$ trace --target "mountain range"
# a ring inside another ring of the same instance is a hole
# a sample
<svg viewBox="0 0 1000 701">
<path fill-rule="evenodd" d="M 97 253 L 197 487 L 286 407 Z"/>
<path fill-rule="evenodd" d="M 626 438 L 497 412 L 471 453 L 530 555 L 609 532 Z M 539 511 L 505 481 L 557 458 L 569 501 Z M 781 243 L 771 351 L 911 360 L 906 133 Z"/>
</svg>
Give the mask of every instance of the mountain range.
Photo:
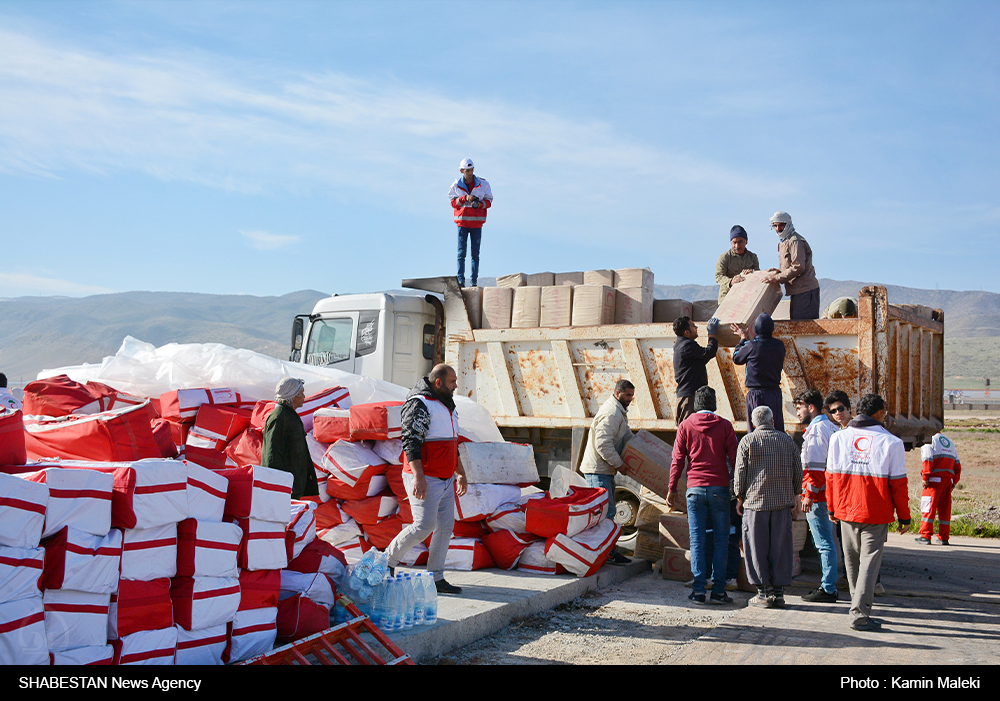
<svg viewBox="0 0 1000 701">
<path fill-rule="evenodd" d="M 329 295 L 315 290 L 304 290 L 274 297 L 165 292 L 126 292 L 77 298 L 63 297 L 24 297 L 0 299 L 0 370 L 6 374 L 13 387 L 33 380 L 42 369 L 99 362 L 106 356 L 115 354 L 126 335 L 159 346 L 171 343 L 219 343 L 238 348 L 245 348 L 283 359 L 289 356 L 291 321 L 296 314 L 310 313 L 316 301 Z M 1000 345 L 991 339 L 1000 335 L 1000 294 L 976 291 L 929 290 L 886 285 L 890 304 L 920 304 L 944 310 L 946 333 L 946 375 L 1000 376 Z M 656 298 L 697 300 L 717 298 L 718 288 L 714 285 L 655 285 Z M 821 280 L 821 302 L 823 306 L 840 296 L 857 297 L 858 290 L 870 282 Z M 482 284 L 493 283 L 484 278 Z"/>
</svg>

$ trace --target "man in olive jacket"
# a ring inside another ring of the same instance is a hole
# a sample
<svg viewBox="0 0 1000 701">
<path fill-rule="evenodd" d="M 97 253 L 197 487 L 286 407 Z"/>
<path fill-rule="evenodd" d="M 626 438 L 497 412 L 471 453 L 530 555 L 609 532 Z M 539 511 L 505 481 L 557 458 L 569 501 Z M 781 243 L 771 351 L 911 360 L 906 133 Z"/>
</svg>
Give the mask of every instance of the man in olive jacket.
<svg viewBox="0 0 1000 701">
<path fill-rule="evenodd" d="M 276 406 L 268 416 L 263 431 L 263 441 L 260 465 L 289 472 L 293 475 L 292 499 L 298 499 L 304 496 L 318 496 L 318 485 L 315 470 L 309 451 L 303 421 L 295 410 L 303 405 L 305 397 L 304 381 L 296 378 L 284 378 L 276 387 Z"/>
</svg>

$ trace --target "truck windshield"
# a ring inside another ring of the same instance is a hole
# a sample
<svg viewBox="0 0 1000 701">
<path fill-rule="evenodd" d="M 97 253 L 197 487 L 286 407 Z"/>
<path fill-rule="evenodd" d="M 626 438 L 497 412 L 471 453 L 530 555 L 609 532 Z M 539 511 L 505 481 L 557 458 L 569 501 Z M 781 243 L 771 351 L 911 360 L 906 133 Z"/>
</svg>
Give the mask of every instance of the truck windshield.
<svg viewBox="0 0 1000 701">
<path fill-rule="evenodd" d="M 320 319 L 314 323 L 310 334 L 306 352 L 306 363 L 316 365 L 329 365 L 350 359 L 353 324 L 353 319 L 348 318 Z"/>
</svg>

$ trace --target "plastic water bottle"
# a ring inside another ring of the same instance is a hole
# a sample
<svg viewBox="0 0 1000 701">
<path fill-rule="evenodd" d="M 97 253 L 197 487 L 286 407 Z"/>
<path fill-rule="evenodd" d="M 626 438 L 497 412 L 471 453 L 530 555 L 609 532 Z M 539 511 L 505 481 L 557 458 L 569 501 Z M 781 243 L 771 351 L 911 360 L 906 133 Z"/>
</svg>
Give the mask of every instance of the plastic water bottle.
<svg viewBox="0 0 1000 701">
<path fill-rule="evenodd" d="M 403 591 L 403 585 L 402 574 L 397 574 L 395 579 L 391 580 L 395 595 L 393 610 L 394 622 L 394 631 L 400 631 L 404 630 L 405 607 L 405 594 Z"/>
<path fill-rule="evenodd" d="M 425 625 L 433 625 L 437 622 L 438 599 L 436 587 L 432 573 L 426 573 L 424 579 L 424 588 L 426 600 L 425 603 Z"/>
<path fill-rule="evenodd" d="M 404 630 L 411 630 L 414 625 L 415 596 L 411 574 L 407 573 L 404 576 L 404 590 L 406 594 L 406 605 L 404 617 Z"/>
<path fill-rule="evenodd" d="M 372 613 L 372 621 L 384 632 L 390 633 L 393 632 L 393 617 L 391 613 L 392 601 L 392 594 L 388 581 L 386 583 L 377 587 L 373 596 Z"/>
<path fill-rule="evenodd" d="M 370 548 L 362 557 L 359 562 L 355 565 L 351 575 L 351 579 L 356 579 L 359 584 L 366 581 L 375 563 L 376 551 Z"/>
<path fill-rule="evenodd" d="M 413 583 L 414 596 L 415 600 L 414 611 L 414 626 L 425 625 L 426 613 L 426 593 L 424 587 L 424 573 L 417 573 Z"/>
<path fill-rule="evenodd" d="M 372 567 L 367 576 L 367 581 L 369 585 L 376 586 L 381 584 L 385 579 L 388 573 L 388 555 L 384 552 L 379 552 L 374 558 Z"/>
</svg>

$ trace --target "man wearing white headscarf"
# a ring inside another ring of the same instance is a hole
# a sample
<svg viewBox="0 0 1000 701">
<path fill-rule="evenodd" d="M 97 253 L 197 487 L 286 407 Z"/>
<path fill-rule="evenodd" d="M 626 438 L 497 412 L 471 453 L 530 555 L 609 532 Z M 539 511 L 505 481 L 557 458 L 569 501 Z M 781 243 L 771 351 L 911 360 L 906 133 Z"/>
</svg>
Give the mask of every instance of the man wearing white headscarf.
<svg viewBox="0 0 1000 701">
<path fill-rule="evenodd" d="M 785 294 L 790 297 L 790 319 L 818 319 L 820 312 L 820 291 L 812 260 L 812 250 L 806 240 L 795 230 L 790 215 L 783 211 L 778 211 L 770 219 L 772 226 L 779 238 L 778 250 L 779 268 L 770 268 L 762 279 L 763 282 L 776 282 L 785 286 Z"/>
<path fill-rule="evenodd" d="M 304 380 L 289 377 L 281 380 L 276 387 L 275 394 L 276 406 L 268 416 L 263 431 L 263 443 L 261 453 L 261 465 L 293 474 L 292 499 L 298 499 L 304 496 L 315 496 L 319 494 L 315 470 L 309 452 L 304 425 L 296 410 L 303 405 L 305 397 Z"/>
</svg>

